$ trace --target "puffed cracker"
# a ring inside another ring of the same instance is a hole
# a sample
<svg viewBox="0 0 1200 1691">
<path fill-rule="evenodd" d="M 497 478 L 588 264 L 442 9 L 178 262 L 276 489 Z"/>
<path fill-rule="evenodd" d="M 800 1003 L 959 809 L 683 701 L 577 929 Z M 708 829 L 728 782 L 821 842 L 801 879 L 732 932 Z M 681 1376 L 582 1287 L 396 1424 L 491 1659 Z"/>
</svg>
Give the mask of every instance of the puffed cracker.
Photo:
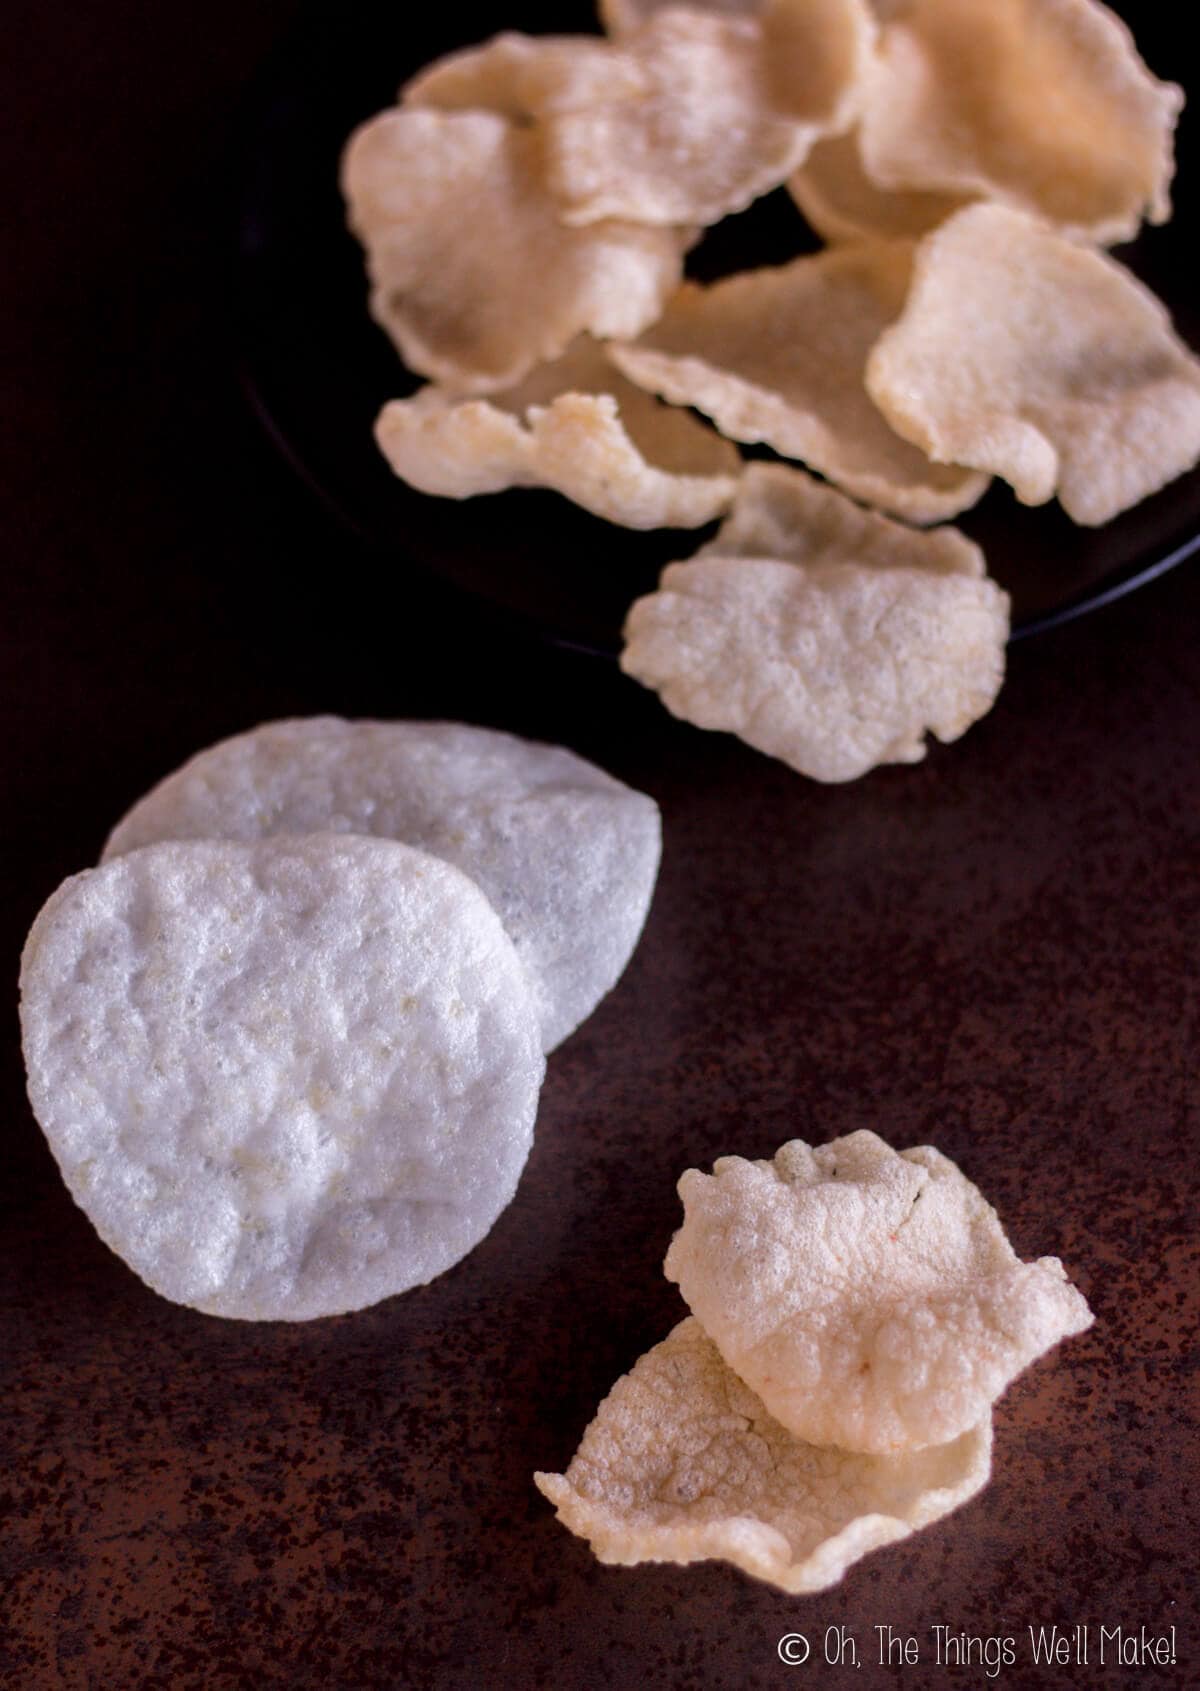
<svg viewBox="0 0 1200 1691">
<path fill-rule="evenodd" d="M 401 89 L 402 104 L 450 110 L 488 110 L 520 122 L 537 121 L 559 108 L 595 100 L 647 94 L 648 75 L 635 57 L 598 38 L 579 35 L 528 35 L 508 30 L 479 45 L 448 54 L 423 69 Z"/>
<path fill-rule="evenodd" d="M 564 227 L 544 186 L 541 135 L 492 112 L 407 108 L 383 113 L 356 131 L 342 156 L 342 183 L 352 227 L 367 249 L 371 311 L 412 369 L 454 387 L 480 392 L 511 387 L 539 362 L 558 357 L 583 330 L 602 336 L 632 335 L 655 319 L 681 274 L 684 239 L 677 231 L 609 221 L 575 229 Z"/>
<path fill-rule="evenodd" d="M 609 353 L 625 376 L 676 404 L 693 406 L 712 418 L 723 434 L 748 443 L 764 442 L 784 457 L 801 460 L 855 496 L 911 521 L 933 522 L 966 509 L 980 498 L 989 478 L 975 471 L 936 465 L 893 430 L 866 393 L 862 380 L 867 357 L 882 331 L 900 314 L 908 288 L 912 250 L 907 242 L 879 242 L 831 250 L 778 267 L 746 272 L 706 287 L 685 282 L 656 323 L 634 344 L 613 344 Z"/>
<path fill-rule="evenodd" d="M 679 0 L 598 0 L 598 13 L 603 27 L 609 35 L 620 36 L 638 28 L 659 12 L 678 5 Z M 763 0 L 688 0 L 689 9 L 723 16 L 744 17 L 756 16 L 762 9 Z"/>
<path fill-rule="evenodd" d="M 1012 1250 L 994 1210 L 951 1161 L 927 1145 L 897 1154 L 872 1132 L 860 1131 L 814 1149 L 798 1139 L 783 1146 L 771 1162 L 721 1157 L 711 1176 L 689 1169 L 678 1184 L 686 1215 L 663 1265 L 727 1363 L 796 1436 L 819 1444 L 882 1454 L 944 1445 L 988 1417 L 993 1403 L 1019 1373 L 1060 1340 L 1088 1328 L 1094 1317 L 1055 1256 L 1023 1264 Z"/>
<path fill-rule="evenodd" d="M 536 1014 L 524 969 L 498 918 L 476 886 L 453 866 L 388 840 L 317 835 L 247 844 L 207 841 L 155 844 L 70 879 L 53 895 L 33 925 L 22 960 L 22 1022 L 30 1099 L 70 1190 L 107 1244 L 161 1295 L 212 1314 L 255 1320 L 299 1320 L 357 1309 L 434 1278 L 474 1248 L 510 1200 L 527 1157 L 544 1066 Z"/>
<path fill-rule="evenodd" d="M 903 1538 L 958 1508 L 985 1485 L 990 1474 L 991 1416 L 948 1445 L 895 1456 L 853 1454 L 803 1443 L 776 1422 L 761 1400 L 729 1369 L 696 1320 L 687 1318 L 619 1380 L 597 1412 L 564 1476 L 539 1472 L 534 1479 L 569 1530 L 586 1539 L 601 1562 L 627 1565 L 648 1561 L 683 1563 L 720 1558 L 791 1594 L 816 1592 L 838 1583 L 849 1566 L 874 1549 Z"/>
<path fill-rule="evenodd" d="M 967 202 L 962 196 L 910 189 L 884 189 L 873 182 L 864 171 L 860 149 L 858 129 L 818 142 L 786 186 L 811 227 L 829 244 L 878 239 L 915 239 L 932 229 Z"/>
<path fill-rule="evenodd" d="M 568 750 L 465 724 L 438 722 L 355 722 L 321 716 L 266 724 L 201 751 L 137 802 L 113 831 L 105 848 L 105 861 L 157 840 L 195 838 L 251 840 L 324 831 L 399 839 L 454 864 L 479 885 L 498 913 L 528 973 L 545 1049 L 550 1051 L 587 1016 L 618 980 L 637 943 L 653 893 L 661 847 L 661 827 L 656 803 Z"/>
<path fill-rule="evenodd" d="M 1144 216 L 1156 224 L 1169 218 L 1174 128 L 1184 98 L 1181 88 L 1155 79 L 1141 60 L 1126 24 L 1097 0 L 907 0 L 892 8 L 878 44 L 882 76 L 876 79 L 862 119 L 861 148 L 867 176 L 882 187 L 927 189 L 997 200 L 1040 214 L 1076 236 L 1107 244 L 1133 237 Z"/>
<path fill-rule="evenodd" d="M 694 556 L 771 559 L 812 566 L 852 562 L 865 568 L 892 569 L 900 566 L 977 577 L 986 575 L 986 563 L 980 547 L 956 528 L 948 526 L 918 531 L 861 507 L 799 469 L 755 461 L 745 466 L 731 509 L 715 535 Z"/>
<path fill-rule="evenodd" d="M 1006 207 L 978 204 L 956 214 L 919 245 L 906 309 L 875 345 L 867 364 L 866 387 L 894 427 L 939 461 L 970 464 L 1008 479 L 1022 503 L 1041 504 L 1056 495 L 1077 523 L 1098 525 L 1162 487 L 1200 460 L 1200 363 L 1176 336 L 1163 303 L 1114 260 L 1066 239 L 1040 221 Z"/>
<path fill-rule="evenodd" d="M 552 488 L 604 519 L 633 528 L 695 527 L 708 522 L 729 507 L 741 461 L 735 448 L 688 412 L 662 404 L 623 378 L 595 342 L 583 336 L 558 361 L 536 368 L 520 386 L 487 399 L 466 399 L 432 386 L 410 399 L 387 403 L 376 422 L 376 439 L 396 475 L 425 492 L 459 499 L 516 486 Z"/>
<path fill-rule="evenodd" d="M 784 182 L 820 136 L 846 128 L 858 111 L 862 73 L 874 40 L 874 24 L 866 0 L 770 0 L 753 19 L 676 7 L 654 12 L 642 26 L 621 38 L 619 50 L 644 71 L 645 88 L 599 95 L 592 82 L 576 96 L 559 97 L 545 117 L 547 174 L 567 222 L 583 224 L 604 218 L 628 218 L 647 223 L 709 225 Z"/>
<path fill-rule="evenodd" d="M 926 732 L 951 742 L 990 709 L 1003 681 L 1009 600 L 993 581 L 974 574 L 970 547 L 895 526 L 896 563 L 887 563 L 889 536 L 875 525 L 884 521 L 814 483 L 804 498 L 812 513 L 792 542 L 788 559 L 704 554 L 667 568 L 655 593 L 635 601 L 625 624 L 621 668 L 657 692 L 672 713 L 701 727 L 729 731 L 809 777 L 830 783 L 852 780 L 879 764 L 920 762 L 926 752 Z"/>
</svg>

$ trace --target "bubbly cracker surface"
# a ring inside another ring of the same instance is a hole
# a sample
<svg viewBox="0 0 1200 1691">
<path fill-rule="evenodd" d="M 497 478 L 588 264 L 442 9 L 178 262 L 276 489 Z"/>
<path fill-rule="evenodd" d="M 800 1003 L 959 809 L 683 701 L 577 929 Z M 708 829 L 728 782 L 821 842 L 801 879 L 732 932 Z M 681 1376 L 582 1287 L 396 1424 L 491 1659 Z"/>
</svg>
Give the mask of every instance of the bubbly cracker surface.
<svg viewBox="0 0 1200 1691">
<path fill-rule="evenodd" d="M 821 561 L 811 565 L 771 559 L 704 556 L 667 567 L 657 591 L 635 602 L 626 621 L 621 667 L 658 693 L 672 713 L 703 728 L 729 731 L 809 777 L 828 782 L 852 780 L 878 764 L 915 762 L 924 757 L 927 731 L 949 743 L 992 707 L 1003 677 L 1009 606 L 1005 595 L 989 580 L 943 569 Z"/>
<path fill-rule="evenodd" d="M 529 973 L 547 1052 L 582 1022 L 620 976 L 641 934 L 656 878 L 661 844 L 660 820 L 655 802 L 565 749 L 461 724 L 353 722 L 326 717 L 271 723 L 202 751 L 143 798 L 112 832 L 105 858 L 166 838 L 254 838 L 328 830 L 400 839 L 456 865 L 477 882 L 499 915 Z"/>
<path fill-rule="evenodd" d="M 731 1368 L 762 1396 L 772 1414 L 800 1438 L 852 1450 L 885 1454 L 943 1444 L 981 1422 L 1012 1379 L 1052 1345 L 1092 1324 L 1091 1312 L 1055 1257 L 1021 1263 L 992 1208 L 952 1162 L 930 1146 L 897 1153 L 871 1132 L 860 1131 L 814 1149 L 797 1139 L 782 1147 L 771 1162 L 721 1157 L 711 1176 L 690 1169 L 679 1182 L 686 1217 L 668 1252 L 665 1268 Z"/>
<path fill-rule="evenodd" d="M 301 1319 L 360 1308 L 435 1277 L 478 1244 L 510 1199 L 527 1156 L 544 1066 L 527 979 L 497 916 L 466 875 L 397 842 L 319 835 L 252 844 L 194 842 L 153 845 L 69 880 L 53 895 L 33 925 L 22 964 L 22 1019 L 31 1101 L 68 1185 L 104 1240 L 159 1293 L 210 1313 L 253 1319 Z"/>
<path fill-rule="evenodd" d="M 771 0 L 759 18 L 736 17 L 677 7 L 658 12 L 621 40 L 621 54 L 644 72 L 642 89 L 617 88 L 607 97 L 593 87 L 547 117 L 547 174 L 568 223 L 588 223 L 605 216 L 661 224 L 712 224 L 777 186 L 802 163 L 817 138 L 844 129 L 855 116 L 860 78 L 875 34 L 871 15 L 863 0 Z"/>
</svg>

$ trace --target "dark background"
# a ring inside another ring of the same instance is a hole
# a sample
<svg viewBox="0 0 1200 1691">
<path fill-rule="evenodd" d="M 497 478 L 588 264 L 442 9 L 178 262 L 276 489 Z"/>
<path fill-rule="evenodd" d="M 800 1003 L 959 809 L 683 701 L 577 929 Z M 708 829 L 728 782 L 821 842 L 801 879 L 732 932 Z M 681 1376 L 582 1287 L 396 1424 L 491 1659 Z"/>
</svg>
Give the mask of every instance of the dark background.
<svg viewBox="0 0 1200 1691">
<path fill-rule="evenodd" d="M 1018 1637 L 1008 1686 L 1195 1685 L 1200 1679 L 1194 1576 L 1198 831 L 1200 574 L 1190 565 L 1087 619 L 1018 645 L 998 707 L 958 745 L 844 788 L 818 788 L 728 739 L 684 728 L 609 664 L 520 639 L 425 578 L 366 559 L 290 477 L 249 415 L 232 366 L 224 262 L 234 136 L 249 75 L 294 13 L 289 0 L 169 6 L 19 3 L 8 8 L 5 493 L 0 665 L 7 871 L 3 947 L 11 973 L 0 1186 L 0 1682 L 21 1687 L 194 1687 L 984 1685 L 983 1673 L 935 1667 L 929 1627 Z M 14 1017 L 17 954 L 34 912 L 62 877 L 94 861 L 109 825 L 145 787 L 200 746 L 261 719 L 310 712 L 460 717 L 567 744 L 657 797 L 665 815 L 664 871 L 644 941 L 620 987 L 551 1061 L 533 1154 L 515 1202 L 480 1249 L 435 1284 L 356 1316 L 293 1327 L 222 1323 L 157 1299 L 105 1250 L 67 1196 L 24 1099 Z M 996 1203 L 1022 1256 L 1059 1252 L 1094 1306 L 1097 1325 L 1022 1378 L 997 1408 L 994 1483 L 959 1514 L 855 1567 L 835 1592 L 792 1601 L 723 1566 L 605 1570 L 559 1526 L 529 1480 L 534 1467 L 563 1467 L 604 1391 L 683 1311 L 659 1264 L 680 1212 L 673 1185 L 684 1166 L 861 1128 L 943 1148 Z M 1176 1630 L 1177 1665 L 1118 1674 L 1094 1662 L 1098 1626 Z M 863 1670 L 782 1666 L 777 1638 L 845 1625 L 856 1634 Z M 1091 1624 L 1093 1665 L 1034 1672 L 1026 1627 Z M 880 1623 L 920 1638 L 920 1667 L 872 1667 Z"/>
</svg>

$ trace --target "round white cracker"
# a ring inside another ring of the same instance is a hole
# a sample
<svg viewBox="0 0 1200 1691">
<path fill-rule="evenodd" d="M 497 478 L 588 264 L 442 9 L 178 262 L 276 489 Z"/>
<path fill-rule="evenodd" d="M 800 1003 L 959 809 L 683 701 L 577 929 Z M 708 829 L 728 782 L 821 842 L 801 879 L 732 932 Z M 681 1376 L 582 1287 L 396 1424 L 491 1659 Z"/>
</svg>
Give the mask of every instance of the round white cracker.
<svg viewBox="0 0 1200 1691">
<path fill-rule="evenodd" d="M 192 842 L 153 845 L 64 882 L 36 919 L 22 959 L 22 1022 L 30 1099 L 71 1192 L 107 1243 L 157 1292 L 210 1313 L 250 1319 L 303 1319 L 356 1309 L 434 1278 L 478 1244 L 511 1198 L 528 1153 L 544 1065 L 527 977 L 498 919 L 477 887 L 453 867 L 398 843 L 333 835 L 252 843 Z"/>
<path fill-rule="evenodd" d="M 326 830 L 400 839 L 455 864 L 477 882 L 498 913 L 530 975 L 547 1053 L 580 1024 L 618 980 L 640 936 L 656 878 L 661 845 L 660 819 L 655 803 L 563 748 L 525 741 L 499 732 L 459 724 L 354 722 L 327 717 L 270 723 L 203 751 L 145 796 L 116 827 L 105 848 L 105 860 L 152 841 L 169 838 L 249 839 Z"/>
</svg>

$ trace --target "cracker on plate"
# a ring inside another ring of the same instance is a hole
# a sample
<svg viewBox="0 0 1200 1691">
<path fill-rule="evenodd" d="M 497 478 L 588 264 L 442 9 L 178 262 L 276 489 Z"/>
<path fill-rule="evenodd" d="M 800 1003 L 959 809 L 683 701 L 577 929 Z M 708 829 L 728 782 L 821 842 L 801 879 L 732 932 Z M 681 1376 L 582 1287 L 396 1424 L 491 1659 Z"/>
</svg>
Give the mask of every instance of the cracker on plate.
<svg viewBox="0 0 1200 1691">
<path fill-rule="evenodd" d="M 776 471 L 768 482 L 757 476 L 747 496 L 766 513 L 731 518 L 730 556 L 720 556 L 721 535 L 695 559 L 667 567 L 656 592 L 635 601 L 625 624 L 621 667 L 660 695 L 671 712 L 701 727 L 726 730 L 815 779 L 833 782 L 854 779 L 879 763 L 916 762 L 925 756 L 925 734 L 953 741 L 992 706 L 1003 680 L 1008 623 L 1008 597 L 979 571 L 979 553 L 964 539 L 917 532 L 865 511 L 798 471 Z M 781 556 L 744 556 L 744 546 L 772 545 Z M 794 478 L 780 497 L 776 477 Z"/>
<path fill-rule="evenodd" d="M 708 287 L 686 283 L 670 301 L 660 319 L 634 343 L 614 345 L 610 354 L 625 375 L 674 403 L 698 408 L 732 439 L 768 445 L 785 458 L 799 459 L 851 494 L 894 514 L 920 523 L 940 520 L 974 505 L 988 484 L 985 474 L 936 464 L 891 427 L 863 388 L 864 366 L 875 342 L 904 306 L 910 278 L 911 246 L 904 242 L 876 242 L 830 250 L 777 267 L 744 272 Z"/>
<path fill-rule="evenodd" d="M 787 183 L 789 191 L 812 228 L 830 245 L 876 239 L 915 239 L 928 232 L 965 203 L 969 197 L 928 190 L 880 187 L 866 174 L 861 155 L 858 127 L 847 133 L 819 141 Z"/>
<path fill-rule="evenodd" d="M 411 369 L 457 389 L 476 392 L 501 390 L 521 380 L 537 363 L 559 357 L 579 332 L 611 337 L 634 334 L 654 320 L 681 274 L 685 237 L 675 230 L 608 221 L 571 229 L 562 223 L 545 185 L 542 136 L 496 112 L 406 108 L 383 113 L 354 132 L 342 157 L 342 183 L 352 227 L 366 248 L 373 314 Z"/>
<path fill-rule="evenodd" d="M 689 412 L 663 404 L 625 379 L 590 337 L 579 337 L 559 360 L 537 367 L 519 386 L 485 398 L 468 398 L 431 385 L 410 399 L 388 402 L 376 422 L 376 439 L 394 472 L 409 484 L 431 494 L 461 499 L 517 486 L 552 488 L 603 519 L 635 529 L 700 527 L 725 510 L 732 499 L 741 462 L 736 449 Z"/>
<path fill-rule="evenodd" d="M 978 204 L 958 212 L 919 245 L 905 310 L 881 336 L 867 363 L 867 388 L 894 428 L 939 461 L 967 464 L 1009 480 L 1022 503 L 1040 504 L 1057 495 L 1068 514 L 1079 524 L 1100 525 L 1190 469 L 1200 458 L 1200 361 L 1177 339 L 1163 303 L 1113 259 L 1068 240 L 1035 218 L 997 205 Z"/>
<path fill-rule="evenodd" d="M 548 176 L 569 223 L 587 223 L 606 216 L 656 223 L 710 225 L 784 182 L 820 137 L 843 130 L 857 114 L 863 70 L 874 40 L 874 24 L 865 0 L 769 0 L 756 17 L 682 8 L 656 10 L 642 26 L 621 37 L 619 51 L 643 69 L 646 85 L 639 90 L 622 87 L 607 96 L 590 88 L 583 98 L 559 100 L 545 118 Z"/>
<path fill-rule="evenodd" d="M 1182 89 L 1156 79 L 1142 62 L 1126 24 L 1097 0 L 906 0 L 893 6 L 880 35 L 878 63 L 859 136 L 866 177 L 883 188 L 931 190 L 1000 201 L 1043 216 L 1073 235 L 1104 244 L 1133 238 L 1144 217 L 1159 224 L 1170 216 L 1169 187 L 1174 168 L 1173 133 L 1183 99 Z"/>
</svg>

